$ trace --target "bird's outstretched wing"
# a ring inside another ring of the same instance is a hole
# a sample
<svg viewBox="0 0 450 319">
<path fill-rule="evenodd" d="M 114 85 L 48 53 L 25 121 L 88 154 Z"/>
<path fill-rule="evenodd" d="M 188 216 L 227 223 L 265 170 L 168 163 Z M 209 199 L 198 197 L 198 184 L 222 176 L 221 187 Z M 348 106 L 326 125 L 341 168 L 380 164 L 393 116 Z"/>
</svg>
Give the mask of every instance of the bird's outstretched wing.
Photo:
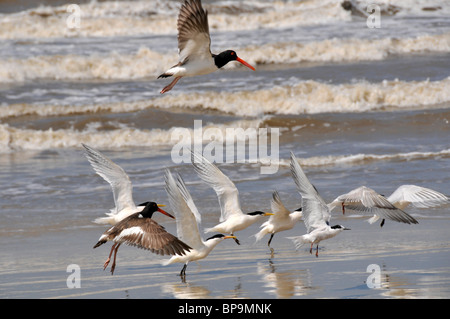
<svg viewBox="0 0 450 319">
<path fill-rule="evenodd" d="M 278 192 L 276 190 L 272 195 L 271 205 L 271 209 L 274 214 L 270 216 L 269 220 L 277 221 L 278 220 L 283 220 L 288 219 L 291 212 L 286 208 L 282 202 Z"/>
<path fill-rule="evenodd" d="M 197 249 L 203 246 L 202 240 L 199 231 L 200 215 L 187 189 L 183 180 L 179 174 L 176 174 L 176 180 L 168 169 L 166 170 L 165 177 L 166 189 L 169 199 L 169 203 L 176 217 L 177 231 L 178 238 L 188 244 L 192 247 Z"/>
<path fill-rule="evenodd" d="M 194 152 L 191 152 L 191 160 L 195 170 L 201 179 L 214 189 L 217 195 L 221 209 L 221 213 L 220 222 L 227 220 L 230 216 L 235 215 L 243 214 L 239 202 L 239 193 L 234 183 L 213 164 L 203 156 Z"/>
<path fill-rule="evenodd" d="M 387 199 L 396 207 L 402 209 L 406 208 L 409 205 L 420 208 L 426 208 L 438 206 L 449 202 L 449 198 L 445 195 L 441 193 L 428 188 L 423 187 L 414 185 L 402 185 L 395 190 Z"/>
<path fill-rule="evenodd" d="M 108 232 L 116 237 L 112 241 L 119 243 L 125 243 L 125 244 L 152 251 L 154 253 L 161 255 L 183 255 L 187 252 L 192 249 L 191 247 L 176 237 L 165 230 L 165 228 L 150 218 L 135 218 L 136 214 L 134 214 L 123 220 L 108 230 L 105 234 L 108 235 Z M 125 222 L 127 226 L 125 229 L 121 227 Z"/>
<path fill-rule="evenodd" d="M 137 209 L 136 208 L 132 195 L 132 184 L 129 177 L 123 169 L 100 152 L 85 144 L 82 144 L 86 151 L 85 154 L 91 165 L 98 175 L 99 175 L 110 184 L 113 192 L 116 209 L 112 213 L 116 213 L 125 208 Z"/>
<path fill-rule="evenodd" d="M 181 64 L 186 62 L 186 59 L 190 56 L 194 56 L 200 58 L 211 58 L 210 43 L 210 38 L 207 11 L 203 8 L 200 0 L 187 0 L 182 4 L 177 21 L 178 37 L 178 45 Z"/>
<path fill-rule="evenodd" d="M 291 151 L 291 158 L 290 167 L 293 178 L 298 190 L 302 197 L 302 203 L 303 219 L 308 233 L 317 228 L 327 226 L 331 216 L 327 205 L 319 194 L 317 190 L 308 179 L 302 169 L 295 155 Z"/>
<path fill-rule="evenodd" d="M 365 186 L 361 186 L 345 194 L 338 196 L 330 205 L 334 207 L 338 206 L 340 204 L 346 209 L 367 213 L 373 214 L 383 219 L 389 219 L 395 221 L 409 224 L 414 223 L 414 224 L 419 223 L 414 218 L 402 210 L 393 205 L 389 200 L 372 189 Z"/>
</svg>

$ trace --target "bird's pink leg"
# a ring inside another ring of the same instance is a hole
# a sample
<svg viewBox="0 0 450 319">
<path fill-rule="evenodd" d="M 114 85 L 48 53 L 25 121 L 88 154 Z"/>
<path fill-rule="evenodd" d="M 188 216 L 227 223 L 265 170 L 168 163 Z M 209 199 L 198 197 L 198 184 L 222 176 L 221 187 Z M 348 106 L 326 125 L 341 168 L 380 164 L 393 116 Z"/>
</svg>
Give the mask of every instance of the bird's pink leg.
<svg viewBox="0 0 450 319">
<path fill-rule="evenodd" d="M 118 243 L 114 243 L 112 247 L 109 255 L 107 260 L 105 261 L 104 266 L 104 270 L 105 270 L 109 263 L 110 262 L 111 256 L 115 247 L 117 244 Z"/>
<path fill-rule="evenodd" d="M 181 78 L 182 77 L 175 77 L 175 79 L 168 85 L 162 89 L 160 93 L 162 94 L 167 92 L 171 90 Z"/>
<path fill-rule="evenodd" d="M 314 243 L 311 243 L 310 250 L 310 254 L 312 254 L 313 244 Z"/>
<path fill-rule="evenodd" d="M 318 257 L 318 244 L 316 247 L 316 257 Z"/>
<path fill-rule="evenodd" d="M 116 257 L 118 249 L 119 248 L 121 244 L 119 242 L 115 248 L 114 252 L 114 256 L 113 263 L 111 266 L 111 275 L 113 275 L 115 269 L 116 263 Z"/>
</svg>

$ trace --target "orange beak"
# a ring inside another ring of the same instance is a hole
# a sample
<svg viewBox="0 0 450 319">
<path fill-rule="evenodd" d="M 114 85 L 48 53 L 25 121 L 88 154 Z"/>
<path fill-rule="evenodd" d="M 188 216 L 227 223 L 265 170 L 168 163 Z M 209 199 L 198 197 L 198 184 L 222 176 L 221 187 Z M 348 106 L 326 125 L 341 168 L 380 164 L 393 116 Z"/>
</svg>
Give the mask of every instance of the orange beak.
<svg viewBox="0 0 450 319">
<path fill-rule="evenodd" d="M 236 57 L 236 61 L 240 62 L 240 63 L 254 71 L 255 71 L 255 68 L 245 61 L 238 57 Z"/>
<path fill-rule="evenodd" d="M 158 208 L 158 211 L 163 214 L 174 219 L 175 219 L 175 217 L 165 211 L 160 208 Z"/>
</svg>

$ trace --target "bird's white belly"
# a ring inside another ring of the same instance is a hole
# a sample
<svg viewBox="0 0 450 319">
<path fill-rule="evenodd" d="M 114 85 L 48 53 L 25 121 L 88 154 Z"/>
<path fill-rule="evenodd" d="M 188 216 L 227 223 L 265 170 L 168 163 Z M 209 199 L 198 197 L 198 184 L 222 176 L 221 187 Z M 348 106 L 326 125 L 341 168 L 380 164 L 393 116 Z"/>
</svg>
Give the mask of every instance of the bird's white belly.
<svg viewBox="0 0 450 319">
<path fill-rule="evenodd" d="M 183 65 L 172 68 L 170 73 L 173 73 L 173 76 L 178 77 L 185 77 L 201 75 L 212 73 L 218 69 L 214 63 L 213 59 L 206 61 L 203 60 L 199 61 L 196 60 L 190 61 Z"/>
<path fill-rule="evenodd" d="M 334 230 L 328 229 L 317 229 L 309 234 L 309 235 L 311 238 L 311 242 L 315 243 L 319 243 L 320 241 L 328 239 L 333 237 L 337 235 L 338 233 L 339 232 Z"/>
</svg>

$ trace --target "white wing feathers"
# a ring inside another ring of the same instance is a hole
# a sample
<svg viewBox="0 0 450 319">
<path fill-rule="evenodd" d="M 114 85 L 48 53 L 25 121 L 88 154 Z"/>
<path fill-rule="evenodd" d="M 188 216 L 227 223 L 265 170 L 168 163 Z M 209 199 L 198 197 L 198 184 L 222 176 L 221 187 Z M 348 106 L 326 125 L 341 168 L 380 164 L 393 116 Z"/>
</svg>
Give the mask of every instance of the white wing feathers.
<svg viewBox="0 0 450 319">
<path fill-rule="evenodd" d="M 387 199 L 396 207 L 400 209 L 404 209 L 410 204 L 415 207 L 422 208 L 426 208 L 438 206 L 446 203 L 450 200 L 448 197 L 441 193 L 428 188 L 423 187 L 414 185 L 402 185 L 395 190 Z"/>
<path fill-rule="evenodd" d="M 91 165 L 98 175 L 100 175 L 103 179 L 109 183 L 112 189 L 116 208 L 112 211 L 113 215 L 125 208 L 137 209 L 136 208 L 132 195 L 132 184 L 129 177 L 123 169 L 101 153 L 90 147 L 84 144 L 82 144 L 86 151 L 85 154 Z"/>
<path fill-rule="evenodd" d="M 177 237 L 195 249 L 203 246 L 203 242 L 199 232 L 200 215 L 180 175 L 178 173 L 176 181 L 168 169 L 166 169 L 165 176 L 166 189 L 169 199 L 169 203 L 176 217 Z"/>
<path fill-rule="evenodd" d="M 221 209 L 221 216 L 219 221 L 222 222 L 226 220 L 231 216 L 237 214 L 243 214 L 240 207 L 238 190 L 232 181 L 225 175 L 214 165 L 203 156 L 192 152 L 191 155 L 191 160 L 195 170 L 201 179 L 214 189 L 217 195 Z"/>
<path fill-rule="evenodd" d="M 374 218 L 369 221 L 371 223 L 375 221 L 379 218 L 392 220 L 399 222 L 410 224 L 411 223 L 415 224 L 418 223 L 414 218 L 396 206 L 389 200 L 372 189 L 364 186 L 361 186 L 349 192 L 349 193 L 338 196 L 329 206 L 334 208 L 340 204 L 346 209 L 375 214 L 378 218 Z"/>
<path fill-rule="evenodd" d="M 291 212 L 285 207 L 281 200 L 277 191 L 276 191 L 272 193 L 271 208 L 273 214 L 275 215 L 271 215 L 269 219 L 274 221 L 288 219 Z"/>
<path fill-rule="evenodd" d="M 304 173 L 298 161 L 293 153 L 291 151 L 291 159 L 290 166 L 292 175 L 298 190 L 302 197 L 302 201 L 303 219 L 308 233 L 317 228 L 327 226 L 331 216 L 327 205 L 318 193 L 316 189 L 310 182 Z"/>
</svg>

